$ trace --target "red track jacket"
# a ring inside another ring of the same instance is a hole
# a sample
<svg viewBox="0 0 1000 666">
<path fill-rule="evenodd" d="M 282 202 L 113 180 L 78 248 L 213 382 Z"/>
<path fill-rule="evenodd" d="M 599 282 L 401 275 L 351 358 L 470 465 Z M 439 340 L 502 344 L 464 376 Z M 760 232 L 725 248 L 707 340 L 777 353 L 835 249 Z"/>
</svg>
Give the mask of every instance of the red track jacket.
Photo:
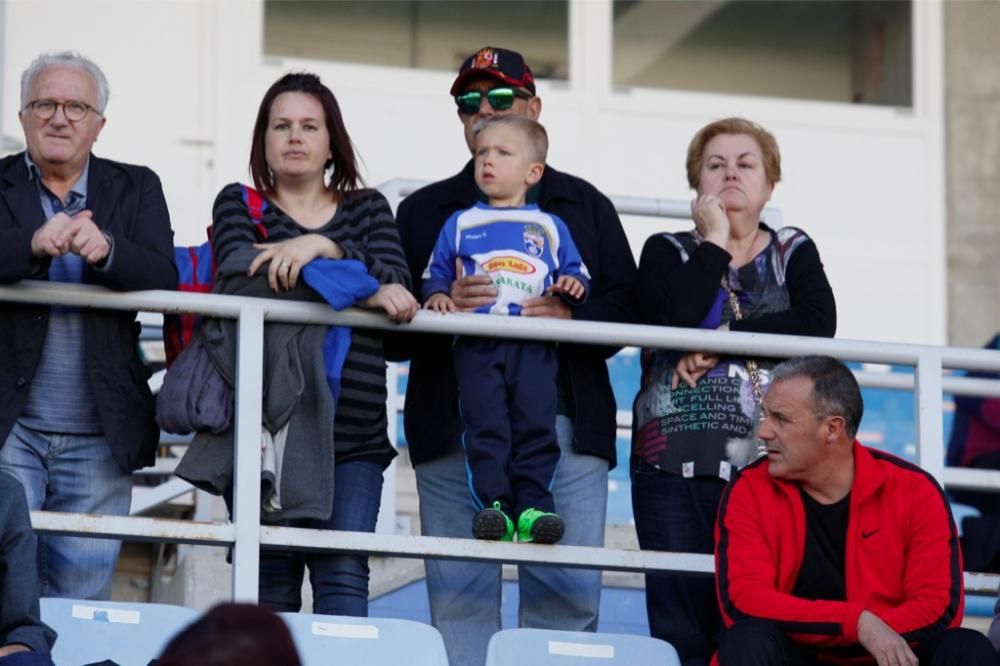
<svg viewBox="0 0 1000 666">
<path fill-rule="evenodd" d="M 883 452 L 865 447 L 854 441 L 855 478 L 851 493 L 845 564 L 846 601 L 807 600 L 790 595 L 801 566 L 805 545 L 806 519 L 798 485 L 769 477 L 766 458 L 745 468 L 727 488 L 721 501 L 715 532 L 717 591 L 725 627 L 742 619 L 759 618 L 776 621 L 795 642 L 822 648 L 821 659 L 835 663 L 875 663 L 857 641 L 857 623 L 862 610 L 871 611 L 913 644 L 961 623 L 964 603 L 963 569 L 957 532 L 946 497 L 935 479 L 918 467 Z"/>
</svg>

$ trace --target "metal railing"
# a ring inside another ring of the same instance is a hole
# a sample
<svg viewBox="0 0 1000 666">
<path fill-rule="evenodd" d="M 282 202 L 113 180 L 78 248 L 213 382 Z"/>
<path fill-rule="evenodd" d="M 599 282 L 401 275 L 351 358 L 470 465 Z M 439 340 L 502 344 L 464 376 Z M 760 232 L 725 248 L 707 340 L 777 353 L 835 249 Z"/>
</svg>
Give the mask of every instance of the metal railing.
<svg viewBox="0 0 1000 666">
<path fill-rule="evenodd" d="M 677 219 L 691 219 L 690 200 L 613 195 L 609 197 L 618 214 Z M 417 179 L 394 178 L 389 180 L 378 186 L 379 191 L 386 196 L 394 211 L 401 200 L 429 182 Z M 781 228 L 783 217 L 781 209 L 774 207 L 765 207 L 760 218 L 773 229 Z"/>
<path fill-rule="evenodd" d="M 0 301 L 171 313 L 184 311 L 238 320 L 234 522 L 197 522 L 163 519 L 32 512 L 33 525 L 41 532 L 233 547 L 233 599 L 256 601 L 259 546 L 313 551 L 323 549 L 416 558 L 469 559 L 494 562 L 529 563 L 635 572 L 676 570 L 710 575 L 714 569 L 711 555 L 524 544 L 482 543 L 469 539 L 373 534 L 261 526 L 259 519 L 260 476 L 259 429 L 261 414 L 264 322 L 297 322 L 452 335 L 495 336 L 497 329 L 492 318 L 471 314 L 439 315 L 422 311 L 409 324 L 396 324 L 379 314 L 352 309 L 338 313 L 322 305 L 227 296 L 160 291 L 117 293 L 93 286 L 28 281 L 0 288 Z M 914 376 L 890 379 L 862 373 L 862 384 L 905 388 L 912 383 L 917 417 L 917 462 L 949 487 L 1000 489 L 1000 472 L 944 468 L 942 394 L 945 387 L 956 393 L 1000 395 L 1000 381 L 942 376 L 945 368 L 1000 372 L 1000 351 L 757 334 L 593 322 L 510 318 L 503 327 L 505 337 L 610 345 L 702 350 L 745 355 L 784 357 L 809 353 L 829 354 L 846 361 L 893 364 L 914 367 Z M 966 589 L 994 593 L 1000 577 L 966 573 Z"/>
</svg>

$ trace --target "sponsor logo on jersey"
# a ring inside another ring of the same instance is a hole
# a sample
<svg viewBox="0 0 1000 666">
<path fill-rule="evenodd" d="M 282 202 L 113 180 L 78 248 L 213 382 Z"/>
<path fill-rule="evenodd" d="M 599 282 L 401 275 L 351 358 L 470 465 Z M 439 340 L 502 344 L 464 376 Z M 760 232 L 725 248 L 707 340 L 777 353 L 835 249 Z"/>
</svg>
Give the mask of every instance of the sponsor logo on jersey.
<svg viewBox="0 0 1000 666">
<path fill-rule="evenodd" d="M 489 273 L 500 271 L 504 271 L 523 274 L 530 274 L 535 272 L 536 268 L 530 263 L 522 259 L 515 256 L 498 256 L 490 259 L 482 264 L 483 269 Z"/>
</svg>

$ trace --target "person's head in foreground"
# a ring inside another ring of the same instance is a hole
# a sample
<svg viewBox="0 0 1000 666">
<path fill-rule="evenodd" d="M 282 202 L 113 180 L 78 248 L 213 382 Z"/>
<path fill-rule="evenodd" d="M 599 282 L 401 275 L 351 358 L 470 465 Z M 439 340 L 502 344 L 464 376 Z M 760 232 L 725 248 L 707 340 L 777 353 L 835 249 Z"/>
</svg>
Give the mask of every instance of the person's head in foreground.
<svg viewBox="0 0 1000 666">
<path fill-rule="evenodd" d="M 301 662 L 287 625 L 280 617 L 268 609 L 253 604 L 225 603 L 214 607 L 175 636 L 168 644 L 156 664 L 162 666 L 299 666 Z"/>
</svg>

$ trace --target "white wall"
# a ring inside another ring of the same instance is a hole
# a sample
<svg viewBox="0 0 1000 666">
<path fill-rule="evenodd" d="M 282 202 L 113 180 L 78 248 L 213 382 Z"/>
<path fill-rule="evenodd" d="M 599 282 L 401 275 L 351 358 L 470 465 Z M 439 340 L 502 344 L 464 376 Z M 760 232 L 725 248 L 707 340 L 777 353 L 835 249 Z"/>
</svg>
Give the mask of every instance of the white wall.
<svg viewBox="0 0 1000 666">
<path fill-rule="evenodd" d="M 206 21 L 210 4 L 189 0 L 130 2 L 123 0 L 8 0 L 6 7 L 6 31 L 3 41 L 5 53 L 3 126 L 5 134 L 21 138 L 17 112 L 20 96 L 20 74 L 40 52 L 56 50 L 77 50 L 96 61 L 106 73 L 111 89 L 106 125 L 94 149 L 99 156 L 151 166 L 162 178 L 179 240 L 194 241 L 192 229 L 211 223 L 205 207 L 211 151 L 197 145 L 210 137 L 204 113 L 203 63 L 211 61 Z"/>
<path fill-rule="evenodd" d="M 839 337 L 942 343 L 945 339 L 944 213 L 941 93 L 941 10 L 939 2 L 914 3 L 915 83 L 913 111 L 840 104 L 639 89 L 611 90 L 610 3 L 603 0 L 573 0 L 570 15 L 570 82 L 541 82 L 542 120 L 550 132 L 552 165 L 587 178 L 608 194 L 690 198 L 682 166 L 689 137 L 709 119 L 744 114 L 774 131 L 782 148 L 785 180 L 777 186 L 773 203 L 784 209 L 785 223 L 803 227 L 816 239 L 837 297 L 840 316 Z M 246 178 L 249 137 L 257 105 L 267 85 L 291 68 L 316 70 L 338 95 L 350 131 L 364 161 L 368 183 L 376 184 L 396 176 L 435 179 L 458 171 L 467 155 L 453 103 L 447 94 L 453 74 L 327 62 L 265 59 L 261 47 L 263 9 L 260 0 L 148 0 L 140 3 L 117 0 L 7 0 L 4 42 L 4 129 L 16 134 L 17 77 L 36 53 L 47 49 L 76 48 L 104 66 L 112 87 L 108 125 L 95 150 L 101 155 L 151 165 L 163 177 L 179 243 L 196 243 L 209 221 L 213 195 L 227 182 Z M 636 254 L 648 233 L 678 224 L 627 219 Z"/>
</svg>

